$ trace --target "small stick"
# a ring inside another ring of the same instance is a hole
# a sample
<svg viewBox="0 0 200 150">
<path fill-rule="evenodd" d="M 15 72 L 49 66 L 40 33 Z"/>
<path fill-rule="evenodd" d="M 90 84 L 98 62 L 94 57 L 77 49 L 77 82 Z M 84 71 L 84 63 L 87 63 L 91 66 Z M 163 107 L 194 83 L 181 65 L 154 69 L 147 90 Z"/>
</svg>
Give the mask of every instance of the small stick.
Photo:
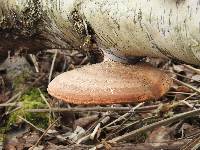
<svg viewBox="0 0 200 150">
<path fill-rule="evenodd" d="M 37 127 L 33 124 L 24 118 L 20 116 L 18 116 L 19 118 L 28 124 L 33 127 L 37 130 L 43 133 L 46 132 L 44 130 Z"/>
<path fill-rule="evenodd" d="M 51 108 L 51 111 L 54 112 L 83 112 L 96 111 L 100 112 L 113 111 L 130 111 L 130 108 L 128 107 L 94 107 L 78 108 L 61 108 L 57 107 L 59 108 Z M 34 113 L 43 112 L 49 112 L 49 109 L 28 109 L 25 111 Z"/>
<path fill-rule="evenodd" d="M 90 139 L 94 140 L 94 138 L 97 133 L 101 127 L 101 125 L 103 125 L 107 123 L 110 119 L 110 116 L 107 116 L 101 120 L 97 125 L 92 133 L 91 132 Z M 98 137 L 97 136 L 97 138 L 98 138 Z"/>
<path fill-rule="evenodd" d="M 185 101 L 194 96 L 198 94 L 197 92 L 194 93 L 184 99 Z"/>
<path fill-rule="evenodd" d="M 50 84 L 50 82 L 51 80 L 54 67 L 56 58 L 58 53 L 58 50 L 56 48 L 52 62 L 50 71 L 48 80 Z"/>
<path fill-rule="evenodd" d="M 199 144 L 200 140 L 200 136 L 198 135 L 196 135 L 192 140 L 188 142 L 184 145 L 182 145 L 184 146 L 179 149 L 182 150 L 197 150 L 199 147 L 200 142 Z"/>
<path fill-rule="evenodd" d="M 102 113 L 102 117 L 94 123 L 86 130 L 85 134 L 89 134 L 91 131 L 92 133 L 92 131 L 99 123 L 103 124 L 108 123 L 106 122 L 110 120 L 110 116 L 108 115 L 111 113 L 106 112 L 104 113 Z"/>
<path fill-rule="evenodd" d="M 89 134 L 79 139 L 76 143 L 77 144 L 79 144 L 90 139 L 90 135 L 92 134 Z"/>
<path fill-rule="evenodd" d="M 169 94 L 181 94 L 182 96 L 182 94 L 186 95 L 190 95 L 194 93 L 192 91 L 191 93 L 185 92 L 176 92 L 170 91 L 166 93 Z"/>
<path fill-rule="evenodd" d="M 176 73 L 174 73 L 178 76 L 180 76 L 193 81 L 198 82 L 200 83 L 200 81 L 193 79 L 184 75 L 183 75 Z"/>
<path fill-rule="evenodd" d="M 198 74 L 200 74 L 200 69 L 195 68 L 189 65 L 183 64 L 183 66 L 189 69 Z"/>
<path fill-rule="evenodd" d="M 145 126 L 141 128 L 135 130 L 128 133 L 125 133 L 124 135 L 116 137 L 117 138 L 113 138 L 113 139 L 108 141 L 108 143 L 114 143 L 118 142 L 134 137 L 139 134 L 143 132 L 149 131 L 156 128 L 160 126 L 166 125 L 173 122 L 178 121 L 182 119 L 189 118 L 187 117 L 195 116 L 200 114 L 200 109 L 195 109 L 197 110 L 194 110 L 182 113 L 175 115 L 172 117 L 156 122 Z M 103 146 L 103 144 L 100 144 L 95 147 L 97 148 L 102 148 Z"/>
<path fill-rule="evenodd" d="M 9 99 L 9 100 L 4 103 L 7 104 L 13 101 L 22 95 L 22 92 L 20 92 L 16 94 Z"/>
<path fill-rule="evenodd" d="M 86 55 L 83 60 L 80 62 L 79 66 L 82 65 L 87 62 L 88 58 Z"/>
<path fill-rule="evenodd" d="M 51 107 L 49 103 L 39 88 L 38 89 L 38 90 L 40 94 L 41 97 L 48 107 L 49 109 L 49 122 L 51 122 L 51 113 L 52 115 Z"/>
<path fill-rule="evenodd" d="M 100 128 L 101 124 L 99 122 L 96 127 L 95 127 L 93 131 L 90 135 L 90 139 L 93 140 L 94 140 L 95 136 Z"/>
<path fill-rule="evenodd" d="M 10 111 L 8 111 L 4 114 L 8 115 L 14 112 L 16 112 L 16 111 L 21 109 L 23 107 L 20 106 L 18 107 L 17 107 L 14 109 Z"/>
<path fill-rule="evenodd" d="M 195 107 L 191 104 L 188 102 L 184 100 L 180 101 L 189 107 L 193 109 L 196 109 L 196 107 Z"/>
<path fill-rule="evenodd" d="M 101 121 L 100 120 L 98 124 L 97 122 L 97 124 L 94 128 L 93 132 L 86 135 L 77 140 L 76 144 L 81 144 L 79 143 L 85 142 L 90 139 L 92 139 L 93 140 L 97 132 L 100 128 L 101 126 L 101 124 L 105 124 L 106 123 L 110 120 L 110 116 L 105 116 Z M 89 131 L 86 131 L 87 134 Z"/>
<path fill-rule="evenodd" d="M 200 89 L 194 87 L 190 85 L 179 80 L 174 78 L 172 78 L 173 80 L 179 84 L 183 85 L 193 90 L 194 91 L 199 93 L 200 95 Z"/>
<path fill-rule="evenodd" d="M 143 123 L 147 124 L 148 120 L 150 120 L 155 119 L 153 120 L 157 119 L 156 120 L 159 118 L 155 116 L 151 116 L 140 120 L 137 120 L 131 123 L 126 125 L 120 129 L 118 130 L 113 134 L 111 136 L 120 132 L 124 130 L 125 129 L 131 128 L 132 127 L 137 124 L 142 123 Z M 105 138 L 107 139 L 110 137 Z"/>
<path fill-rule="evenodd" d="M 51 108 L 52 113 L 53 112 L 59 112 L 57 113 L 62 112 L 89 112 L 96 111 L 100 112 L 115 111 L 121 112 L 126 111 L 130 111 L 126 113 L 134 113 L 132 112 L 130 107 L 90 107 L 80 108 L 76 107 L 70 108 L 61 108 L 57 107 L 55 108 Z M 136 109 L 135 111 L 139 111 L 152 110 L 156 109 L 159 106 L 157 105 L 153 105 L 151 106 L 147 106 L 141 107 Z M 50 110 L 45 108 L 43 109 L 28 109 L 25 111 L 29 112 L 34 113 L 43 112 L 41 113 L 49 112 Z"/>
<path fill-rule="evenodd" d="M 39 65 L 36 59 L 36 56 L 32 54 L 29 54 L 30 58 L 31 58 L 32 62 L 34 65 L 36 73 L 39 73 Z"/>
<path fill-rule="evenodd" d="M 128 116 L 131 114 L 129 113 L 132 113 L 138 108 L 145 103 L 143 102 L 141 103 L 140 103 L 131 109 L 130 111 L 123 115 L 118 118 L 112 122 L 107 125 L 103 127 L 103 129 L 109 126 L 110 126 L 115 123 L 122 120 Z"/>
<path fill-rule="evenodd" d="M 56 119 L 43 133 L 40 137 L 35 144 L 36 145 L 34 145 L 28 150 L 33 150 L 38 144 L 45 135 L 47 134 L 48 130 L 52 128 L 53 126 L 60 118 Z"/>
<path fill-rule="evenodd" d="M 51 107 L 47 100 L 39 88 L 38 89 L 38 90 L 40 94 L 41 97 L 49 108 L 51 111 Z"/>
<path fill-rule="evenodd" d="M 179 102 L 181 102 L 190 107 L 191 108 L 196 109 L 193 105 L 186 101 L 187 100 L 193 96 L 197 94 L 197 92 L 194 93 L 184 99 Z"/>
<path fill-rule="evenodd" d="M 22 103 L 20 102 L 16 103 L 16 102 L 12 103 L 4 103 L 0 104 L 0 107 L 8 107 L 17 106 L 21 106 Z"/>
</svg>

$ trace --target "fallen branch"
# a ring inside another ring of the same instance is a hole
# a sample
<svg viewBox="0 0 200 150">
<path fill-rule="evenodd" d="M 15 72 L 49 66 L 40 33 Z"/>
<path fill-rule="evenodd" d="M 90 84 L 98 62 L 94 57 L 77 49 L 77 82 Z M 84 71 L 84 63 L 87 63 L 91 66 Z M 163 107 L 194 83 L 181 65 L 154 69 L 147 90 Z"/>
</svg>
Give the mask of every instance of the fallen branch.
<svg viewBox="0 0 200 150">
<path fill-rule="evenodd" d="M 114 111 L 123 112 L 130 111 L 129 114 L 130 113 L 134 113 L 132 112 L 130 107 L 88 107 L 80 108 L 76 107 L 70 108 L 61 108 L 57 107 L 59 108 L 52 108 L 51 107 L 51 112 L 59 112 L 57 113 L 62 112 L 83 112 L 96 111 L 101 112 Z M 159 105 L 154 105 L 152 106 L 144 106 L 136 109 L 135 111 L 139 111 L 152 110 L 156 109 L 158 106 Z M 37 113 L 41 112 L 42 113 L 49 112 L 50 110 L 50 109 L 28 109 L 25 111 L 33 113 Z"/>
</svg>

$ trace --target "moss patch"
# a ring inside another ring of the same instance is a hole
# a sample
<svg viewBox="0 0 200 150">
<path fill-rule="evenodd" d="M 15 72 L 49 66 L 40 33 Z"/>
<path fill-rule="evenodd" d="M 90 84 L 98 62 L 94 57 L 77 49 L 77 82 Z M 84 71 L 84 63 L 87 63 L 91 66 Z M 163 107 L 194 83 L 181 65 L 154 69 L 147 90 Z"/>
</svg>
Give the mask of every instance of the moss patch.
<svg viewBox="0 0 200 150">
<path fill-rule="evenodd" d="M 17 116 L 20 116 L 24 118 L 36 126 L 40 128 L 47 128 L 49 124 L 50 119 L 50 114 L 48 113 L 34 113 L 26 112 L 27 109 L 32 109 L 47 108 L 47 106 L 46 104 L 41 97 L 39 91 L 36 89 L 31 89 L 20 98 L 19 102 L 23 103 L 22 104 L 22 108 L 16 111 L 11 114 L 8 121 L 8 125 L 9 127 L 17 123 L 20 123 L 21 121 L 21 119 Z"/>
<path fill-rule="evenodd" d="M 21 85 L 22 87 L 24 82 L 25 84 L 26 79 L 31 75 L 29 73 L 24 71 L 23 73 L 22 73 L 18 76 L 14 78 L 13 84 L 15 91 L 17 89 L 18 91 L 21 87 Z"/>
</svg>

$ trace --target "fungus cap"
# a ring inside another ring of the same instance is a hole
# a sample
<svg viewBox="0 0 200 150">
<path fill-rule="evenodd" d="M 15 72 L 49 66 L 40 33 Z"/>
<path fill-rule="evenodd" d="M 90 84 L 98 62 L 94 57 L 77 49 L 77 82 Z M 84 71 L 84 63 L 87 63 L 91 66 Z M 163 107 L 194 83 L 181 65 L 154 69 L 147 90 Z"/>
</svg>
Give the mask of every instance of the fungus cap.
<svg viewBox="0 0 200 150">
<path fill-rule="evenodd" d="M 49 94 L 57 98 L 69 103 L 80 104 L 102 104 L 125 103 L 129 103 L 140 102 L 159 98 L 168 91 L 170 87 L 172 82 L 171 78 L 167 74 L 160 70 L 151 66 L 151 65 L 144 63 L 133 65 L 129 65 L 123 64 L 116 62 L 109 61 L 98 64 L 95 64 L 86 66 L 70 71 L 64 73 L 58 76 L 49 84 L 48 89 Z"/>
</svg>

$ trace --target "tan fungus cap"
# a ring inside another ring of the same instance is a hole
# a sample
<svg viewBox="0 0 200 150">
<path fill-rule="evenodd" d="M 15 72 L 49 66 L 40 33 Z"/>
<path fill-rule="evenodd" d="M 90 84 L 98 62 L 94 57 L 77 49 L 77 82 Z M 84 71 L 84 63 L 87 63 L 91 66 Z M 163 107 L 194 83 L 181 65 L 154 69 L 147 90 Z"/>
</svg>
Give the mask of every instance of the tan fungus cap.
<svg viewBox="0 0 200 150">
<path fill-rule="evenodd" d="M 57 98 L 65 101 L 69 103 L 80 104 L 102 104 L 125 103 L 131 103 L 157 99 L 167 92 L 171 85 L 172 81 L 170 77 L 162 71 L 148 64 L 144 63 L 133 65 L 127 65 L 116 62 L 108 61 L 98 64 L 90 65 L 70 71 L 64 73 L 58 76 L 49 84 L 48 89 L 49 94 Z"/>
</svg>

